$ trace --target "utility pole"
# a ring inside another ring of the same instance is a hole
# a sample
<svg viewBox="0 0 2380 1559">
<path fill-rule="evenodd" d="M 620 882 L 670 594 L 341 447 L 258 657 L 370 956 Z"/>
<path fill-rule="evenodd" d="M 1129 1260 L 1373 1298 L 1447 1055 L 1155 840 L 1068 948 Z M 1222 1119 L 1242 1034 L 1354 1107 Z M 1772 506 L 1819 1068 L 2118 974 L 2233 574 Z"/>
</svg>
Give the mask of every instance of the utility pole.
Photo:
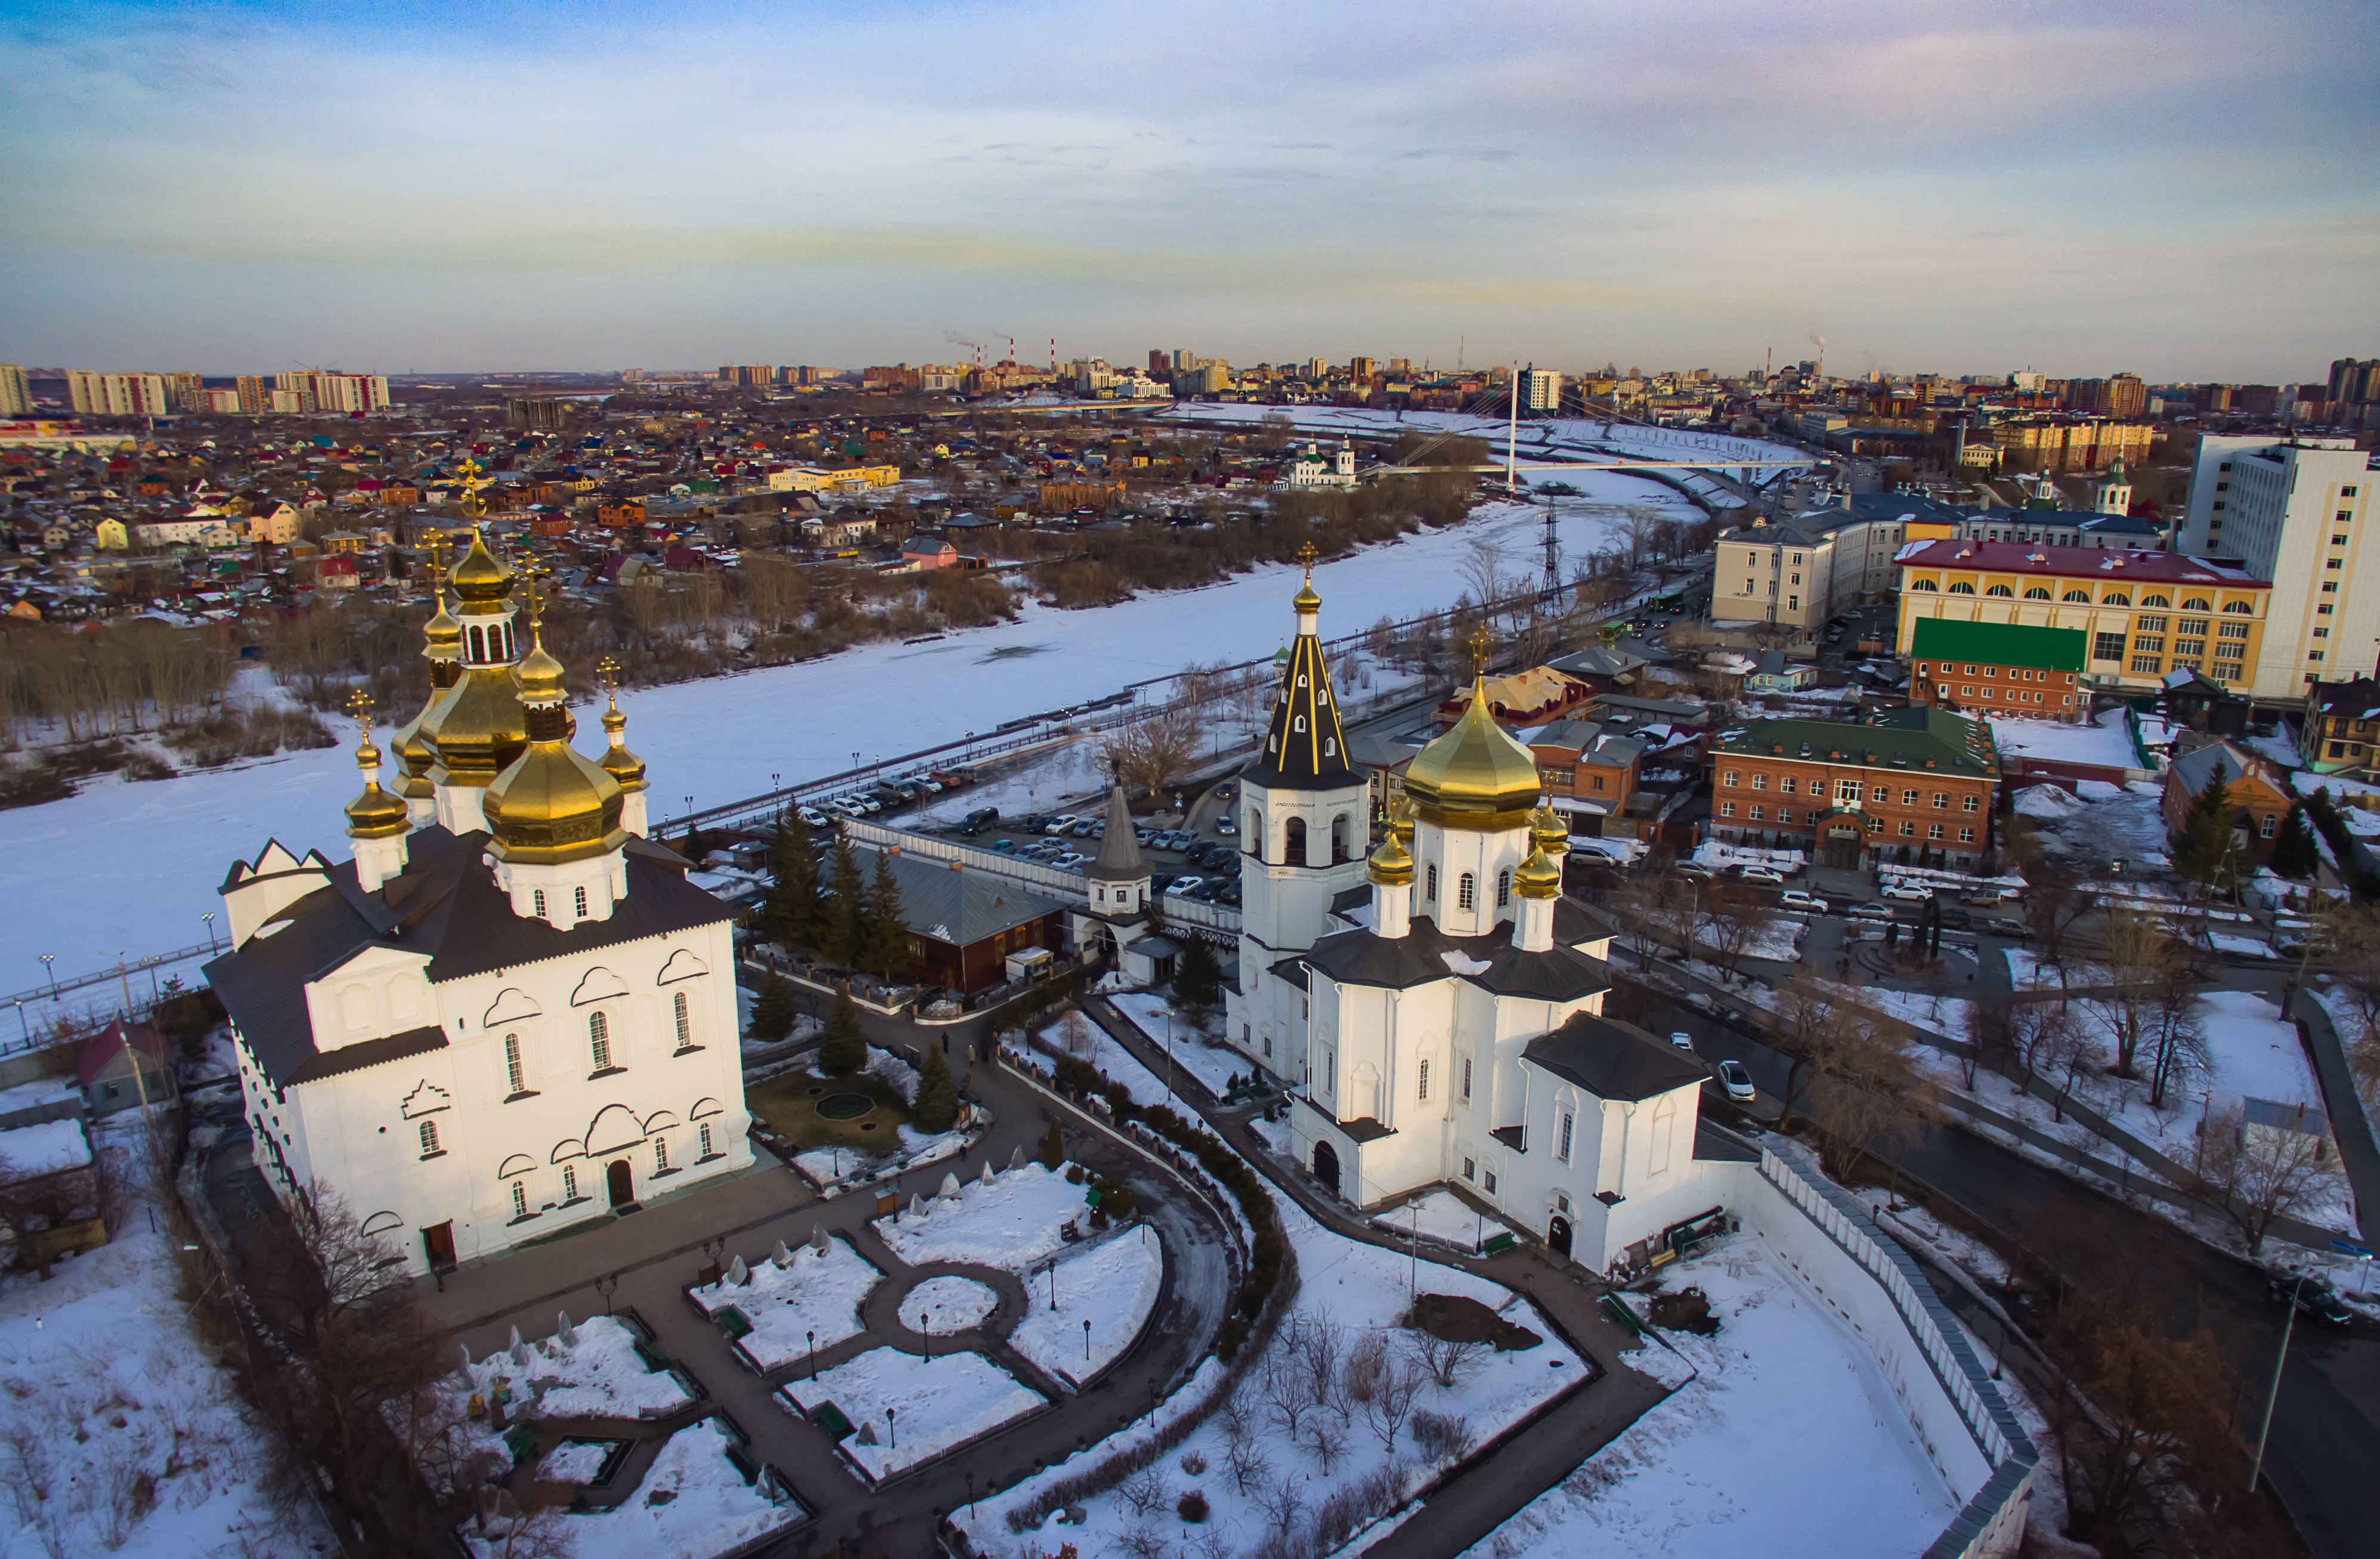
<svg viewBox="0 0 2380 1559">
<path fill-rule="evenodd" d="M 2252 1496 L 2261 1472 L 2261 1466 L 2290 1340 L 2298 1301 L 2305 1277 L 2301 1273 L 2292 1286 L 2281 1345 L 2273 1373 L 2267 1401 L 2256 1442 L 2247 1492 Z"/>
<path fill-rule="evenodd" d="M 1519 365 L 1515 361 L 1508 377 L 1508 446 L 1507 477 L 1508 494 L 1516 490 L 1517 408 L 1519 390 Z"/>
</svg>

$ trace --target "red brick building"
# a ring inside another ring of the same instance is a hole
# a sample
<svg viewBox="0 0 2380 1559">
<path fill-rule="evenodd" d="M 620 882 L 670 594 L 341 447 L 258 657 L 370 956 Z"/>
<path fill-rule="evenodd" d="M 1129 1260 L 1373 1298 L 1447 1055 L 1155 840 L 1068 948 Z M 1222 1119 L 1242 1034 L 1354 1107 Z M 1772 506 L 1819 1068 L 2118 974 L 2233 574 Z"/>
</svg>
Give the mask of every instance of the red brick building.
<svg viewBox="0 0 2380 1559">
<path fill-rule="evenodd" d="M 1791 720 L 1759 722 L 1714 748 L 1710 834 L 1728 843 L 1804 849 L 1817 864 L 1846 871 L 1898 861 L 1973 869 L 1993 845 L 1992 814 L 2000 773 L 1988 725 L 1937 708 L 1913 707 L 1884 713 L 1863 724 Z"/>
</svg>

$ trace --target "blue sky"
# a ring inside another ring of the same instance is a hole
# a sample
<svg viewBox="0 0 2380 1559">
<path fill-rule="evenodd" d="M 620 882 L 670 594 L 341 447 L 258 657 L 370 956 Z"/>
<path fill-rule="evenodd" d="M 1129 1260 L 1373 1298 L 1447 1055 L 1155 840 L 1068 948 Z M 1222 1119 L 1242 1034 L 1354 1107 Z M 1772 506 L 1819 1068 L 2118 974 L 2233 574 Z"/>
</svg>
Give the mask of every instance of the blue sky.
<svg viewBox="0 0 2380 1559">
<path fill-rule="evenodd" d="M 28 363 L 232 372 L 313 364 L 380 371 L 953 360 L 958 339 L 1137 361 L 1154 346 L 1245 361 L 1308 357 L 1741 368 L 1826 351 L 1830 370 L 2140 371 L 2155 378 L 2299 381 L 2380 346 L 2380 98 L 2371 80 L 2380 14 L 2368 5 L 1512 4 L 819 5 L 30 5 L 0 3 L 0 144 L 12 173 L 0 212 L 1 359 Z"/>
</svg>

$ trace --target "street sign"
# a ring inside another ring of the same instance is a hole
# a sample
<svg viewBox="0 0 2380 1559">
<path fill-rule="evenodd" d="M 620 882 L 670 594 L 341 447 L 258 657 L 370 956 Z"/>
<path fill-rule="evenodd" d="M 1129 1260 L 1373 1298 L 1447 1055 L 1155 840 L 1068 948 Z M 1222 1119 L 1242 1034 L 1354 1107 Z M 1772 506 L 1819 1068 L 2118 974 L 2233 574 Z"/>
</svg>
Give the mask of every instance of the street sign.
<svg viewBox="0 0 2380 1559">
<path fill-rule="evenodd" d="M 2375 1258 L 2373 1250 L 2336 1237 L 2330 1240 L 2331 1248 L 2338 1252 L 2358 1261 L 2371 1261 Z"/>
</svg>

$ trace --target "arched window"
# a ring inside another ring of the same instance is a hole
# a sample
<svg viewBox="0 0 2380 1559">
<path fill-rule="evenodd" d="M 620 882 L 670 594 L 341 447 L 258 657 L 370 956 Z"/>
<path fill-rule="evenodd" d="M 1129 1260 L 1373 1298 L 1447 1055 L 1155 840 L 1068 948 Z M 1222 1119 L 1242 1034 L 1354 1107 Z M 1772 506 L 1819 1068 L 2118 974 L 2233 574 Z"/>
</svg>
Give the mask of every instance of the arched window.
<svg viewBox="0 0 2380 1559">
<path fill-rule="evenodd" d="M 1424 1102 L 1429 1099 L 1430 1060 L 1426 1057 L 1419 1061 L 1417 1071 L 1417 1098 Z"/>
<path fill-rule="evenodd" d="M 2037 586 L 2029 588 L 2025 592 L 2024 599 L 2046 601 L 2052 600 L 2052 593 L 2048 589 Z"/>
<path fill-rule="evenodd" d="M 1497 886 L 1497 903 L 1499 907 L 1508 907 L 1510 902 L 1512 875 L 1509 868 L 1499 871 Z"/>
<path fill-rule="evenodd" d="M 1349 832 L 1351 822 L 1351 814 L 1342 812 L 1332 818 L 1330 826 L 1331 858 L 1334 864 L 1350 859 Z"/>
<path fill-rule="evenodd" d="M 575 1165 L 565 1164 L 563 1168 L 563 1186 L 565 1203 L 577 1200 L 578 1195 Z"/>
<path fill-rule="evenodd" d="M 1304 820 L 1292 816 L 1284 824 L 1284 864 L 1303 865 L 1305 860 L 1305 825 Z"/>
<path fill-rule="evenodd" d="M 686 992 L 674 993 L 673 1003 L 677 1048 L 682 1051 L 693 1048 L 690 1017 L 690 1003 Z"/>
<path fill-rule="evenodd" d="M 528 1208 L 524 1182 L 517 1180 L 511 1183 L 510 1191 L 513 1213 L 516 1219 L 528 1216 Z"/>
<path fill-rule="evenodd" d="M 1935 591 L 1939 589 L 1937 581 L 1929 579 L 1913 580 L 1909 588 L 1914 591 Z"/>
<path fill-rule="evenodd" d="M 1963 581 L 1951 583 L 1947 593 L 1972 595 L 1975 593 L 1973 584 Z"/>
<path fill-rule="evenodd" d="M 484 633 L 481 627 L 475 626 L 469 628 L 470 658 L 476 662 L 484 661 L 487 657 Z"/>
<path fill-rule="evenodd" d="M 2181 610 L 2198 612 L 2208 612 L 2213 609 L 2207 598 L 2197 597 L 2184 599 L 2181 605 Z"/>
<path fill-rule="evenodd" d="M 516 1095 L 525 1091 L 525 1071 L 520 1042 L 517 1034 L 506 1034 L 504 1043 L 509 1092 Z"/>
<path fill-rule="evenodd" d="M 1556 1149 L 1556 1158 L 1566 1164 L 1571 1162 L 1574 1137 L 1575 1113 L 1565 1109 L 1560 1115 Z"/>
<path fill-rule="evenodd" d="M 533 890 L 533 912 L 536 917 L 542 919 L 547 917 L 547 904 L 545 891 L 541 889 Z"/>
<path fill-rule="evenodd" d="M 2071 590 L 2065 592 L 2062 599 L 2065 603 L 2082 603 L 2088 604 L 2091 599 L 2088 591 L 2081 590 Z"/>
<path fill-rule="evenodd" d="M 2161 594 L 2150 594 L 2142 598 L 2140 604 L 2144 608 L 2163 608 L 2169 607 L 2169 598 Z"/>
<path fill-rule="evenodd" d="M 1458 884 L 1458 908 L 1470 911 L 1475 905 L 1475 881 L 1474 873 L 1466 872 L 1461 875 Z"/>
<path fill-rule="evenodd" d="M 667 1142 L 664 1137 L 655 1136 L 654 1144 L 657 1174 L 669 1172 L 670 1167 Z"/>
<path fill-rule="evenodd" d="M 574 908 L 576 918 L 582 920 L 589 916 L 589 907 L 588 889 L 582 885 L 574 889 Z"/>
<path fill-rule="evenodd" d="M 2120 591 L 2110 591 L 2102 598 L 2102 604 L 2110 605 L 2129 606 L 2131 603 L 2128 594 Z"/>
<path fill-rule="evenodd" d="M 1985 593 L 1987 597 L 2005 598 L 2013 598 L 2013 590 L 2006 585 L 1992 585 L 1987 588 Z"/>
<path fill-rule="evenodd" d="M 2236 601 L 2226 603 L 2221 610 L 2228 614 L 2237 614 L 2245 615 L 2252 613 L 2252 604 L 2246 601 Z"/>
<path fill-rule="evenodd" d="M 425 1157 L 435 1155 L 441 1152 L 437 1125 L 434 1120 L 425 1120 L 419 1123 L 419 1135 L 421 1155 Z"/>
<path fill-rule="evenodd" d="M 707 1159 L 714 1155 L 712 1129 L 710 1123 L 706 1121 L 698 1125 L 700 1158 Z"/>
<path fill-rule="evenodd" d="M 594 1070 L 601 1071 L 610 1067 L 612 1061 L 608 1030 L 608 1017 L 604 1012 L 599 1010 L 590 1014 L 589 1021 L 592 1066 Z"/>
<path fill-rule="evenodd" d="M 1438 880 L 1439 871 L 1436 864 L 1432 863 L 1427 868 L 1426 898 L 1434 904 L 1438 898 Z"/>
</svg>

